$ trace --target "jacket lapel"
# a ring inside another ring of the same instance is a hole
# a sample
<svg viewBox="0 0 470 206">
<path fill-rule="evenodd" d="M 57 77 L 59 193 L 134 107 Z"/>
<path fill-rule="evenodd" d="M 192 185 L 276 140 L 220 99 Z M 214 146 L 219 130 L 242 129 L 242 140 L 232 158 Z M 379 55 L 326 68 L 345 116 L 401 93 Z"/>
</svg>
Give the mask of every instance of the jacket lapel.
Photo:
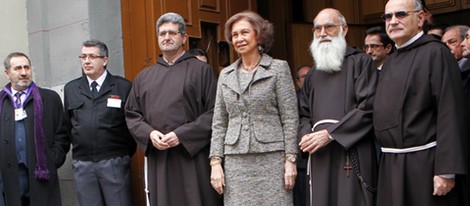
<svg viewBox="0 0 470 206">
<path fill-rule="evenodd" d="M 238 59 L 232 64 L 228 67 L 227 68 L 227 74 L 225 78 L 222 83 L 222 84 L 226 84 L 225 85 L 236 93 L 239 94 L 241 94 L 240 88 L 239 88 L 236 70 L 238 66 L 240 63 L 240 59 Z"/>
<path fill-rule="evenodd" d="M 112 76 L 108 70 L 108 72 L 106 78 L 103 82 L 103 83 L 100 87 L 99 94 L 97 97 L 93 97 L 93 95 L 89 87 L 88 81 L 86 77 L 87 76 L 83 76 L 79 87 L 79 90 L 81 94 L 88 97 L 92 99 L 95 98 L 95 99 L 99 98 L 109 92 L 112 88 L 114 84 L 114 79 L 113 74 Z"/>
<path fill-rule="evenodd" d="M 93 99 L 93 96 L 88 83 L 87 77 L 84 74 L 81 79 L 81 80 L 80 84 L 78 88 L 80 93 L 81 94 L 91 99 Z"/>
<path fill-rule="evenodd" d="M 98 97 L 101 97 L 102 95 L 106 94 L 111 90 L 114 85 L 114 78 L 108 71 L 106 78 L 101 86 Z"/>
<path fill-rule="evenodd" d="M 269 56 L 265 54 L 263 54 L 259 64 L 257 67 L 257 70 L 254 77 L 253 82 L 254 83 L 260 80 L 268 78 L 273 76 L 273 75 L 269 70 L 269 68 L 271 64 L 273 59 Z"/>
</svg>

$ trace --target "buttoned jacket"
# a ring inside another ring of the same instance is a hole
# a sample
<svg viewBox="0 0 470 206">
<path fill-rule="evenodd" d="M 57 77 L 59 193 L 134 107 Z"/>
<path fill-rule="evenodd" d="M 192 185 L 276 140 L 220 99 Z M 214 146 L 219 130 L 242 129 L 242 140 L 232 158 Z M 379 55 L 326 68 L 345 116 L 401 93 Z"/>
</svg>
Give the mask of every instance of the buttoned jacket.
<svg viewBox="0 0 470 206">
<path fill-rule="evenodd" d="M 124 78 L 119 76 L 115 76 L 108 72 L 105 80 L 101 86 L 98 96 L 94 97 L 90 89 L 86 76 L 75 79 L 66 84 L 64 88 L 65 129 L 68 133 L 73 146 L 72 151 L 72 157 L 75 160 L 88 161 L 99 161 L 128 155 L 132 156 L 136 149 L 136 144 L 129 132 L 125 121 L 124 110 L 124 105 L 127 99 L 128 94 L 132 86 L 131 82 Z M 114 101 L 115 105 L 110 104 Z"/>
<path fill-rule="evenodd" d="M 289 67 L 286 61 L 274 59 L 264 53 L 254 74 L 253 79 L 247 88 L 242 90 L 239 85 L 238 76 L 238 69 L 241 62 L 240 59 L 222 70 L 219 77 L 212 129 L 213 129 L 211 145 L 211 152 L 210 156 L 221 156 L 228 154 L 259 153 L 277 151 L 285 151 L 285 153 L 297 153 L 297 142 L 296 138 L 297 134 L 298 120 L 297 100 L 293 82 Z M 252 136 L 243 140 L 243 135 Z"/>
<path fill-rule="evenodd" d="M 57 170 L 64 162 L 70 146 L 66 140 L 66 133 L 62 130 L 63 118 L 63 111 L 62 102 L 59 95 L 55 92 L 47 89 L 39 88 L 39 92 L 42 100 L 43 108 L 43 126 L 46 146 L 47 164 L 49 175 L 49 180 L 45 181 L 36 179 L 34 175 L 36 164 L 36 151 L 34 139 L 34 121 L 33 98 L 31 94 L 25 101 L 24 106 L 27 116 L 24 120 L 27 139 L 27 152 L 29 179 L 30 197 L 31 205 L 36 206 L 56 206 L 61 205 L 61 200 L 58 175 Z M 0 101 L 3 101 L 3 108 L 1 108 L 0 133 L 1 142 L 0 147 L 0 166 L 3 179 L 4 195 L 8 205 L 21 205 L 17 154 L 15 144 L 15 124 L 14 107 L 12 101 L 6 97 Z"/>
</svg>

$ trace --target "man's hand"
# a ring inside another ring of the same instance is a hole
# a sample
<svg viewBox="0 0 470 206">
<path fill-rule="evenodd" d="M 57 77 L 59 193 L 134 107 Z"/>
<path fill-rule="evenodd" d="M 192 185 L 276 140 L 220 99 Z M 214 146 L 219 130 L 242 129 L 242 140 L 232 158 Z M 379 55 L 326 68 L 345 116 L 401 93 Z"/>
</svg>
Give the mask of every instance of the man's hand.
<svg viewBox="0 0 470 206">
<path fill-rule="evenodd" d="M 150 139 L 152 143 L 153 146 L 159 150 L 165 150 L 170 148 L 170 146 L 166 143 L 162 141 L 162 139 L 164 136 L 162 133 L 156 130 L 153 130 L 150 134 Z"/>
<path fill-rule="evenodd" d="M 442 177 L 438 175 L 435 175 L 433 179 L 434 188 L 433 195 L 438 196 L 443 196 L 450 192 L 454 187 L 455 185 L 455 180 Z"/>
<path fill-rule="evenodd" d="M 180 144 L 179 138 L 177 136 L 174 132 L 170 132 L 170 133 L 165 134 L 163 138 L 162 139 L 163 142 L 169 145 L 169 147 L 175 147 Z"/>
<path fill-rule="evenodd" d="M 300 148 L 303 152 L 309 152 L 311 155 L 319 149 L 327 145 L 331 141 L 329 138 L 329 134 L 327 130 L 322 130 L 315 132 L 304 135 L 301 140 L 299 144 Z"/>
</svg>

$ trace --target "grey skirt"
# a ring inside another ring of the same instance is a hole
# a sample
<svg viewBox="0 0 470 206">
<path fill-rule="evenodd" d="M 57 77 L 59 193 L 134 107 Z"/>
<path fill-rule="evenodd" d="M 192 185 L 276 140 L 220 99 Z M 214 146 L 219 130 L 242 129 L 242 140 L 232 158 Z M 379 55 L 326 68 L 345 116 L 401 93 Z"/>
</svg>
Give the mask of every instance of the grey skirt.
<svg viewBox="0 0 470 206">
<path fill-rule="evenodd" d="M 224 206 L 252 206 L 265 206 L 288 206 L 293 205 L 293 201 L 292 190 L 284 190 L 284 175 L 285 169 L 284 164 L 285 160 L 283 151 L 278 152 L 250 154 L 225 155 L 224 160 L 225 185 L 224 192 Z"/>
</svg>

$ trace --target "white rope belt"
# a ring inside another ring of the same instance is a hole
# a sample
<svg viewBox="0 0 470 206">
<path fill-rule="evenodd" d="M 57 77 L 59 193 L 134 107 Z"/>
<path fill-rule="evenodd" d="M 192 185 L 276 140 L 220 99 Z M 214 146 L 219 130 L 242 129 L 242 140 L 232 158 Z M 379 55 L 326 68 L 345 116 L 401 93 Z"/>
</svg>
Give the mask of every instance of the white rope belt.
<svg viewBox="0 0 470 206">
<path fill-rule="evenodd" d="M 391 148 L 381 147 L 381 151 L 384 153 L 392 153 L 399 154 L 416 152 L 429 149 L 434 147 L 437 145 L 436 142 L 437 141 L 434 141 L 427 144 L 413 147 L 405 148 Z"/>
<path fill-rule="evenodd" d="M 312 132 L 314 132 L 315 129 L 318 125 L 330 123 L 330 124 L 334 124 L 339 122 L 338 120 L 330 119 L 322 119 L 324 120 L 317 121 L 312 128 Z"/>
<path fill-rule="evenodd" d="M 144 156 L 144 183 L 145 188 L 144 188 L 146 200 L 146 206 L 150 206 L 149 193 L 150 193 L 148 183 L 148 160 L 147 156 Z"/>
</svg>

